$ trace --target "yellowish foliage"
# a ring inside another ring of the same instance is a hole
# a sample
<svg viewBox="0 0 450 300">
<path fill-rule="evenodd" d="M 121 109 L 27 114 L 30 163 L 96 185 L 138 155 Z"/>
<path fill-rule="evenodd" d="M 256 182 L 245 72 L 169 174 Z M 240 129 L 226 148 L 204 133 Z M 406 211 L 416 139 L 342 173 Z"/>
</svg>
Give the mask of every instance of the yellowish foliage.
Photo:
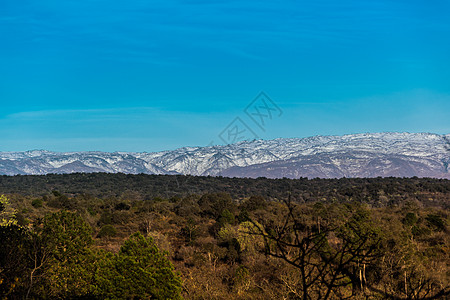
<svg viewBox="0 0 450 300">
<path fill-rule="evenodd" d="M 12 208 L 9 202 L 9 201 L 5 195 L 0 195 L 0 226 L 6 226 L 15 225 L 17 224 L 17 220 L 15 215 L 17 211 L 13 208 Z"/>
</svg>

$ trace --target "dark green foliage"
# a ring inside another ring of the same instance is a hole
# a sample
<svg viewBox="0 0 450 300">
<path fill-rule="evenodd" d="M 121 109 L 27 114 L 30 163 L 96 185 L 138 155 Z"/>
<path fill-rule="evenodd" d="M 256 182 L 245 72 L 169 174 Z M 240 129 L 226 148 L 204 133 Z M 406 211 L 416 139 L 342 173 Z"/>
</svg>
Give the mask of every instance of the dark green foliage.
<svg viewBox="0 0 450 300">
<path fill-rule="evenodd" d="M 247 210 L 243 209 L 244 210 L 241 210 L 237 217 L 238 222 L 241 223 L 245 222 L 250 221 L 250 216 Z"/>
<path fill-rule="evenodd" d="M 43 200 L 39 198 L 37 199 L 32 200 L 32 202 L 31 203 L 33 207 L 37 208 L 41 208 L 43 205 Z"/>
<path fill-rule="evenodd" d="M 7 226 L 0 226 L 0 295 L 5 296 L 12 294 L 20 293 L 24 294 L 25 287 L 27 283 L 26 280 L 28 277 L 28 266 L 27 259 L 29 254 L 30 242 L 30 237 L 27 231 L 23 228 L 17 225 L 9 225 Z"/>
<path fill-rule="evenodd" d="M 250 212 L 259 209 L 264 209 L 267 205 L 267 201 L 261 196 L 252 196 L 247 200 L 242 203 L 241 208 L 246 210 Z"/>
<path fill-rule="evenodd" d="M 54 190 L 51 196 L 46 198 L 47 200 L 47 205 L 50 207 L 69 210 L 74 209 L 78 206 L 74 199 L 70 199 L 70 201 L 68 196 L 55 191 Z"/>
<path fill-rule="evenodd" d="M 386 199 L 391 200 L 391 204 L 396 205 L 404 201 L 420 201 L 424 206 L 443 207 L 449 208 L 448 198 L 444 197 L 450 192 L 450 181 L 445 179 L 415 178 L 352 178 L 330 179 L 275 179 L 259 178 L 255 179 L 243 178 L 209 177 L 186 176 L 180 175 L 165 175 L 86 173 L 77 173 L 73 174 L 53 174 L 36 176 L 32 175 L 0 176 L 0 191 L 4 193 L 12 193 L 19 192 L 37 197 L 44 195 L 45 200 L 51 202 L 54 207 L 66 209 L 76 209 L 77 202 L 65 202 L 64 195 L 88 195 L 92 198 L 99 198 L 118 197 L 122 195 L 131 195 L 140 200 L 149 200 L 156 199 L 164 201 L 193 194 L 198 194 L 226 192 L 234 199 L 243 199 L 252 195 L 259 195 L 268 200 L 283 199 L 287 191 L 291 191 L 292 200 L 306 202 L 319 200 L 324 202 L 347 201 L 354 199 L 380 206 L 387 205 Z"/>
<path fill-rule="evenodd" d="M 198 202 L 202 215 L 209 216 L 216 219 L 221 215 L 224 210 L 234 211 L 236 206 L 232 200 L 230 195 L 226 193 L 215 193 L 211 194 L 206 194 L 201 197 Z"/>
<path fill-rule="evenodd" d="M 428 236 L 431 232 L 431 231 L 429 228 L 418 225 L 414 225 L 411 229 L 411 234 L 412 232 L 413 236 L 417 238 L 422 237 Z"/>
<path fill-rule="evenodd" d="M 172 265 L 164 253 L 159 250 L 151 238 L 146 238 L 139 233 L 135 233 L 122 246 L 118 255 L 113 257 L 109 263 L 111 267 L 102 269 L 107 272 L 102 274 L 103 281 L 99 283 L 103 286 L 103 292 L 102 297 L 114 299 L 180 299 L 181 287 L 181 282 L 179 278 L 175 273 Z"/>
<path fill-rule="evenodd" d="M 61 210 L 60 212 L 48 215 L 44 218 L 42 230 L 40 233 L 40 237 L 43 249 L 48 257 L 48 264 L 45 269 L 46 279 L 44 284 L 45 288 L 40 292 L 51 297 L 67 297 L 75 295 L 79 296 L 88 292 L 90 283 L 88 275 L 89 259 L 89 249 L 93 242 L 92 235 L 92 230 L 78 214 Z"/>
<path fill-rule="evenodd" d="M 63 194 L 56 190 L 54 190 L 51 192 L 55 197 L 59 197 L 63 196 Z"/>
<path fill-rule="evenodd" d="M 97 235 L 98 238 L 110 237 L 114 237 L 117 235 L 117 231 L 115 227 L 112 225 L 104 225 L 102 227 Z"/>
<path fill-rule="evenodd" d="M 426 220 L 429 227 L 430 227 L 434 230 L 439 231 L 445 231 L 446 229 L 446 225 L 443 219 L 438 215 L 434 214 L 430 214 L 426 216 Z"/>
<path fill-rule="evenodd" d="M 235 238 L 230 239 L 232 240 L 227 241 L 222 245 L 228 249 L 224 258 L 224 261 L 228 263 L 237 263 L 241 262 L 241 252 L 240 245 L 237 239 Z"/>
<path fill-rule="evenodd" d="M 403 220 L 403 223 L 408 226 L 412 226 L 416 223 L 418 219 L 416 214 L 411 212 L 409 214 L 408 212 Z"/>
<path fill-rule="evenodd" d="M 66 211 L 60 211 L 60 212 L 49 215 L 44 218 L 42 232 L 42 236 L 46 243 L 50 248 L 52 253 L 57 260 L 63 261 L 77 255 L 92 244 L 92 230 L 81 217 L 79 214 Z"/>
<path fill-rule="evenodd" d="M 129 215 L 128 211 L 118 211 L 104 210 L 101 214 L 100 218 L 98 222 L 99 225 L 118 224 L 123 224 L 127 222 L 128 220 L 130 215 Z"/>
<path fill-rule="evenodd" d="M 234 225 L 235 223 L 235 217 L 228 209 L 224 209 L 226 210 L 223 210 L 221 215 L 218 220 L 218 223 L 220 227 L 224 226 L 226 224 Z"/>
<path fill-rule="evenodd" d="M 194 217 L 199 215 L 200 213 L 200 208 L 198 204 L 198 201 L 200 197 L 195 195 L 189 195 L 179 200 L 176 205 L 174 210 L 177 215 L 187 218 L 194 218 Z"/>
<path fill-rule="evenodd" d="M 145 299 L 181 299 L 181 282 L 166 254 L 158 249 L 152 238 L 146 238 L 138 233 L 131 236 L 123 245 L 119 253 L 115 255 L 99 250 L 92 249 L 91 229 L 78 214 L 62 211 L 46 216 L 43 221 L 42 228 L 38 228 L 33 233 L 17 225 L 0 226 L 0 295 L 11 299 L 33 298 L 70 299 L 75 298 L 98 299 L 132 299 L 136 298 Z"/>
<path fill-rule="evenodd" d="M 115 205 L 115 210 L 128 210 L 132 207 L 129 204 L 122 202 L 119 203 Z"/>
</svg>

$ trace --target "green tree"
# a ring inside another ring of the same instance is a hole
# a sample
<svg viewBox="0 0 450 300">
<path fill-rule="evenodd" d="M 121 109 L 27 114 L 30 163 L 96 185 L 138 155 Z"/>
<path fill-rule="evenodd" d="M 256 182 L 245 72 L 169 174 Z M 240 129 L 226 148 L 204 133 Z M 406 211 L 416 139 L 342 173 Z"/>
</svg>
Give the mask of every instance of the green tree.
<svg viewBox="0 0 450 300">
<path fill-rule="evenodd" d="M 202 212 L 202 215 L 211 217 L 217 220 L 221 216 L 222 212 L 226 209 L 232 213 L 235 209 L 235 205 L 230 195 L 226 193 L 213 193 L 209 194 L 205 194 L 199 199 L 198 204 Z"/>
<path fill-rule="evenodd" d="M 90 246 L 92 245 L 92 230 L 78 214 L 65 211 L 60 212 L 48 215 L 44 218 L 43 225 L 40 233 L 41 241 L 41 252 L 46 253 L 49 257 L 47 267 L 43 269 L 45 281 L 41 287 L 40 294 L 52 297 L 71 297 L 80 296 L 88 294 L 91 288 L 92 276 L 89 271 L 91 258 Z"/>
<path fill-rule="evenodd" d="M 112 225 L 107 224 L 107 225 L 102 226 L 102 227 L 97 235 L 98 238 L 109 237 L 113 237 L 117 235 L 117 231 L 115 227 Z"/>
<path fill-rule="evenodd" d="M 227 209 L 226 209 L 222 211 L 221 215 L 218 220 L 218 223 L 220 227 L 224 226 L 225 224 L 229 224 L 234 225 L 235 223 L 235 216 Z"/>
<path fill-rule="evenodd" d="M 241 209 L 245 209 L 247 211 L 253 211 L 259 209 L 265 209 L 263 208 L 267 207 L 267 201 L 261 196 L 257 196 L 253 195 L 248 199 L 244 201 L 241 205 Z"/>
<path fill-rule="evenodd" d="M 130 299 L 134 298 L 147 299 L 181 299 L 181 281 L 179 277 L 175 272 L 173 266 L 167 257 L 166 253 L 160 251 L 151 237 L 145 238 L 141 233 L 135 233 L 125 242 L 116 256 L 112 258 L 103 265 L 98 276 L 101 280 L 100 285 L 103 292 L 103 297 L 114 299 Z"/>
</svg>

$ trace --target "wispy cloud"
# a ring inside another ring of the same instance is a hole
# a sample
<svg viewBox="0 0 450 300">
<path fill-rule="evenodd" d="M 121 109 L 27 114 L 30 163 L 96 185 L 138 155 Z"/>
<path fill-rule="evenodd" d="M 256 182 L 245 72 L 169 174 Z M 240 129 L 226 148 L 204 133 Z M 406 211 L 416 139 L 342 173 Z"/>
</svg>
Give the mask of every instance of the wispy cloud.
<svg viewBox="0 0 450 300">
<path fill-rule="evenodd" d="M 8 5 L 0 4 L 0 32 L 2 39 L 0 50 L 0 93 L 3 116 L 0 120 L 0 134 L 4 140 L 20 137 L 25 141 L 34 137 L 61 139 L 66 138 L 94 139 L 151 137 L 180 139 L 180 144 L 192 144 L 202 138 L 209 140 L 228 124 L 257 91 L 263 89 L 278 98 L 281 103 L 310 122 L 308 135 L 338 127 L 354 132 L 363 127 L 376 130 L 387 124 L 392 127 L 433 129 L 446 127 L 449 98 L 412 94 L 389 96 L 395 92 L 424 88 L 443 95 L 448 92 L 450 42 L 445 37 L 450 35 L 450 23 L 442 0 L 432 4 L 421 1 L 274 1 L 212 1 L 200 0 L 186 1 L 166 0 L 150 1 L 65 1 L 48 0 L 44 1 L 8 1 Z M 275 127 L 274 135 L 301 136 L 300 119 L 293 115 Z M 439 108 L 432 103 L 443 103 Z"/>
</svg>

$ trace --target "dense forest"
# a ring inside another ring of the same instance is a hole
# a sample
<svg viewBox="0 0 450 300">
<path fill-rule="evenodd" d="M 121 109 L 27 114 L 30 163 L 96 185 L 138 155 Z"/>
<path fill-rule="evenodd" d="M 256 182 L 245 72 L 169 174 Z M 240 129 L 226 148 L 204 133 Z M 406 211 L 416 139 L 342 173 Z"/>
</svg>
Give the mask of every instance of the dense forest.
<svg viewBox="0 0 450 300">
<path fill-rule="evenodd" d="M 214 177 L 138 175 L 93 173 L 37 176 L 0 176 L 0 296 L 5 299 L 41 298 L 52 299 L 127 299 L 138 298 L 179 299 L 444 299 L 450 295 L 450 258 L 449 217 L 450 181 L 424 178 L 320 179 L 250 179 Z"/>
<path fill-rule="evenodd" d="M 286 198 L 287 192 L 291 193 L 292 200 L 296 202 L 312 202 L 316 201 L 333 202 L 351 201 L 355 200 L 368 203 L 373 206 L 382 206 L 398 204 L 408 201 L 418 201 L 426 206 L 441 206 L 449 209 L 448 196 L 450 189 L 450 181 L 445 179 L 415 178 L 353 178 L 331 179 L 274 179 L 260 178 L 256 179 L 244 178 L 210 177 L 175 175 L 118 174 L 96 173 L 78 173 L 74 174 L 54 174 L 34 176 L 23 175 L 11 176 L 0 176 L 0 193 L 39 197 L 44 196 L 52 191 L 58 191 L 70 197 L 85 195 L 101 198 L 126 198 L 130 200 L 151 200 L 155 198 L 169 199 L 173 197 L 183 197 L 195 194 L 216 193 L 223 192 L 227 193 L 236 201 L 240 201 L 252 195 L 259 195 L 264 197 L 268 200 L 281 200 Z"/>
</svg>

